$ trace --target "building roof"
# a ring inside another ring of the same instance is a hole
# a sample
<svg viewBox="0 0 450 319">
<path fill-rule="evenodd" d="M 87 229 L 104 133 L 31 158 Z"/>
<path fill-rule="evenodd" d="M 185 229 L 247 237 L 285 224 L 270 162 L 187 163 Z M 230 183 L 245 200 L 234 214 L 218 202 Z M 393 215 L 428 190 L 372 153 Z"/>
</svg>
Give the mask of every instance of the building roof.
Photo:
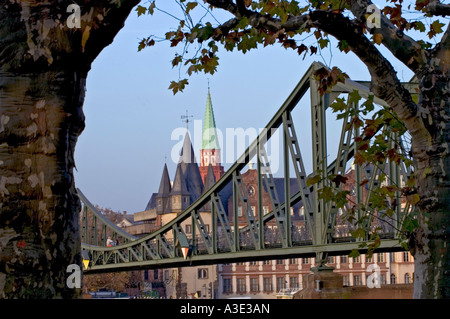
<svg viewBox="0 0 450 319">
<path fill-rule="evenodd" d="M 170 194 L 171 190 L 171 186 L 170 179 L 168 171 L 167 166 L 165 163 L 164 166 L 163 171 L 161 179 L 158 193 L 157 197 L 166 197 Z"/>
<path fill-rule="evenodd" d="M 211 163 L 208 166 L 207 175 L 206 173 L 205 181 L 203 189 L 203 192 L 205 192 L 214 185 L 216 181 L 215 176 Z"/>
<path fill-rule="evenodd" d="M 202 139 L 202 149 L 220 149 L 217 137 L 216 125 L 214 116 L 209 87 L 207 96 L 206 107 L 204 118 L 203 126 Z"/>
<path fill-rule="evenodd" d="M 147 210 L 151 209 L 156 208 L 156 201 L 157 193 L 152 193 L 151 197 L 145 209 L 146 210 Z"/>
<path fill-rule="evenodd" d="M 186 181 L 183 175 L 182 170 L 182 163 L 178 163 L 175 177 L 170 195 L 189 195 L 189 192 L 186 185 Z"/>
<path fill-rule="evenodd" d="M 192 163 L 197 163 L 195 156 L 195 155 L 191 141 L 189 131 L 187 131 L 184 139 L 183 146 L 180 153 L 179 163 L 183 162 L 187 164 Z"/>
</svg>

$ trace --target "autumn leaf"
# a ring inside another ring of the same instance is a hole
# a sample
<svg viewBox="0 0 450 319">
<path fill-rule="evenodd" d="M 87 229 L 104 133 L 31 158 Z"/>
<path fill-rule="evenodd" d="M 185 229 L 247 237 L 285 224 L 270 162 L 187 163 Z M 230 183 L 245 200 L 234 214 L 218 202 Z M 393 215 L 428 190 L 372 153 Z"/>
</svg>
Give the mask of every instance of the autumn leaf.
<svg viewBox="0 0 450 319">
<path fill-rule="evenodd" d="M 149 14 L 152 15 L 153 15 L 155 7 L 156 7 L 155 1 L 153 1 L 150 5 L 148 9 Z"/>
<path fill-rule="evenodd" d="M 382 34 L 378 33 L 377 33 L 373 35 L 373 40 L 376 44 L 380 45 L 382 42 L 383 38 Z"/>
<path fill-rule="evenodd" d="M 186 8 L 185 13 L 188 14 L 189 14 L 189 12 L 195 8 L 198 4 L 199 3 L 194 2 L 190 2 L 186 4 Z"/>
<path fill-rule="evenodd" d="M 415 194 L 407 195 L 406 198 L 407 202 L 411 204 L 411 205 L 415 205 L 420 201 L 420 197 L 417 193 Z"/>
<path fill-rule="evenodd" d="M 440 22 L 439 20 L 435 20 L 430 26 L 430 31 L 428 32 L 428 36 L 430 39 L 434 37 L 435 35 L 443 32 L 442 28 L 445 24 Z"/>
<path fill-rule="evenodd" d="M 147 9 L 144 7 L 140 5 L 138 5 L 138 7 L 136 9 L 138 16 L 138 17 L 146 13 Z"/>
<path fill-rule="evenodd" d="M 319 175 L 315 175 L 315 176 L 308 178 L 306 182 L 306 186 L 310 186 L 315 184 L 319 182 L 320 182 L 321 178 L 321 176 Z"/>
<path fill-rule="evenodd" d="M 336 184 L 336 187 L 339 187 L 341 183 L 344 184 L 347 182 L 348 178 L 339 174 L 338 174 L 332 178 L 331 181 Z"/>
<path fill-rule="evenodd" d="M 174 95 L 179 91 L 180 92 L 182 92 L 187 84 L 188 84 L 188 80 L 186 79 L 184 79 L 177 82 L 175 81 L 171 81 L 170 87 L 168 88 L 172 90 Z"/>
</svg>

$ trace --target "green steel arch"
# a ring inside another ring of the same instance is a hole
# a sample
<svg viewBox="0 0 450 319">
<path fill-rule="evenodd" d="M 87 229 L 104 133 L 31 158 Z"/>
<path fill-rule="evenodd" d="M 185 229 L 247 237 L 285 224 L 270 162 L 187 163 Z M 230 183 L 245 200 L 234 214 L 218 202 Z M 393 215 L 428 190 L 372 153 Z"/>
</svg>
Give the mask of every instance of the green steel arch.
<svg viewBox="0 0 450 319">
<path fill-rule="evenodd" d="M 326 112 L 329 105 L 338 97 L 356 91 L 366 100 L 371 94 L 367 82 L 357 82 L 346 79 L 345 83 L 337 83 L 330 92 L 323 95 L 318 94 L 314 71 L 324 67 L 320 62 L 312 64 L 295 88 L 256 139 L 218 181 L 189 207 L 170 222 L 151 234 L 141 238 L 134 237 L 113 224 L 98 212 L 80 190 L 79 195 L 84 205 L 82 212 L 82 254 L 91 260 L 85 273 L 109 272 L 138 269 L 164 268 L 295 257 L 315 257 L 319 264 L 325 264 L 328 256 L 347 254 L 355 249 L 364 252 L 363 241 L 358 241 L 348 234 L 353 226 L 339 221 L 340 212 L 333 202 L 328 202 L 316 195 L 318 190 L 327 185 L 326 176 L 333 174 L 344 175 L 354 157 L 356 147 L 353 141 L 355 137 L 365 138 L 358 127 L 352 127 L 351 117 L 343 118 L 335 159 L 331 160 L 328 154 Z M 382 238 L 378 251 L 382 252 L 403 250 L 399 240 L 399 226 L 406 215 L 415 209 L 407 204 L 396 206 L 388 221 L 373 217 L 368 200 L 370 193 L 375 186 L 382 182 L 398 185 L 409 178 L 411 171 L 404 163 L 386 162 L 369 170 L 355 164 L 353 194 L 361 208 L 356 212 L 360 216 L 367 214 L 367 227 L 381 227 Z M 312 170 L 307 172 L 305 165 L 293 114 L 295 108 L 304 107 L 308 90 L 310 111 Z M 267 144 L 277 131 L 282 135 L 283 197 L 277 191 L 268 155 Z M 255 157 L 258 180 L 258 211 L 262 216 L 254 213 L 249 203 L 249 195 L 241 173 Z M 232 187 L 232 212 L 227 212 L 218 194 L 226 187 Z M 207 228 L 199 210 L 207 204 L 211 206 L 211 227 Z M 262 214 L 262 188 L 269 194 L 272 211 Z M 299 204 L 304 212 L 303 220 L 292 218 L 290 208 Z M 105 247 L 107 234 L 120 239 L 120 246 Z M 233 224 L 241 212 L 245 217 L 245 226 L 236 229 Z M 192 233 L 188 235 L 182 227 L 187 220 L 192 223 Z M 396 135 L 392 133 L 391 138 L 407 153 Z M 307 184 L 307 179 L 313 176 L 320 176 L 314 184 Z M 376 105 L 387 107 L 385 102 L 374 97 Z M 189 248 L 189 256 L 185 257 L 182 252 L 182 247 Z M 296 178 L 295 194 L 292 190 L 291 178 Z M 414 94 L 414 84 L 403 84 Z M 396 191 L 395 199 L 400 200 L 400 194 Z M 383 182 L 379 176 L 388 176 Z M 381 128 L 390 131 L 389 126 Z"/>
</svg>

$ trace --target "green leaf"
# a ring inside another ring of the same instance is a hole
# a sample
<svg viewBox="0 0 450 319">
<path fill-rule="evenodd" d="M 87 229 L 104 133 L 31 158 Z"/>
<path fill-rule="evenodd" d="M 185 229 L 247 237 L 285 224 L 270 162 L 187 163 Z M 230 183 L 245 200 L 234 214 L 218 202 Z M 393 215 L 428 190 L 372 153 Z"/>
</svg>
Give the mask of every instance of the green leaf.
<svg viewBox="0 0 450 319">
<path fill-rule="evenodd" d="M 354 258 L 359 257 L 360 255 L 359 251 L 357 249 L 353 249 L 349 255 L 349 257 Z"/>
<path fill-rule="evenodd" d="M 358 103 L 360 101 L 361 97 L 357 90 L 354 90 L 348 94 L 348 102 L 351 103 Z"/>
<path fill-rule="evenodd" d="M 346 40 L 342 40 L 338 42 L 338 46 L 339 50 L 344 52 L 347 53 L 351 50 L 350 49 L 348 42 Z"/>
<path fill-rule="evenodd" d="M 329 40 L 327 39 L 322 38 L 318 40 L 318 42 L 320 46 L 321 49 L 326 48 L 329 42 Z"/>
<path fill-rule="evenodd" d="M 319 175 L 315 175 L 315 176 L 308 178 L 306 182 L 306 186 L 311 186 L 321 181 L 321 176 Z"/>
<path fill-rule="evenodd" d="M 430 39 L 434 37 L 435 35 L 443 32 L 442 27 L 446 25 L 445 24 L 440 22 L 439 20 L 435 20 L 430 26 L 430 31 L 428 32 L 428 36 Z"/>
</svg>

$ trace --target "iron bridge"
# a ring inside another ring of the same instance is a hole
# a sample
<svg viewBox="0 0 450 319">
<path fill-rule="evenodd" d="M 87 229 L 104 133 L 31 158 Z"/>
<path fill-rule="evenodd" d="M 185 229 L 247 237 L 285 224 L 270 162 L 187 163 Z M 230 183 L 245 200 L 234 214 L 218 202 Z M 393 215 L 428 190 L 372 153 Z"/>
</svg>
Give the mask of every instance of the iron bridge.
<svg viewBox="0 0 450 319">
<path fill-rule="evenodd" d="M 93 206 L 82 192 L 78 190 L 83 206 L 80 217 L 81 225 L 82 256 L 90 261 L 85 273 L 94 273 L 144 269 L 164 268 L 300 257 L 315 257 L 318 264 L 325 264 L 328 256 L 345 255 L 355 249 L 363 253 L 367 250 L 362 244 L 369 239 L 357 240 L 349 234 L 355 226 L 343 220 L 348 205 L 339 210 L 334 202 L 328 202 L 316 195 L 319 190 L 330 183 L 326 177 L 331 174 L 345 176 L 351 166 L 354 172 L 354 180 L 350 193 L 359 205 L 356 214 L 360 217 L 366 216 L 366 229 L 379 229 L 382 239 L 376 252 L 403 251 L 399 230 L 405 216 L 413 211 L 414 207 L 406 203 L 396 205 L 393 214 L 385 218 L 378 218 L 382 212 L 373 212 L 370 203 L 370 194 L 380 182 L 389 185 L 400 185 L 409 178 L 412 172 L 405 164 L 387 161 L 375 167 L 352 165 L 356 151 L 355 138 L 364 138 L 362 131 L 348 115 L 339 121 L 326 118 L 331 112 L 329 105 L 339 97 L 345 97 L 356 90 L 364 101 L 371 97 L 378 107 L 389 107 L 385 102 L 373 96 L 368 88 L 371 83 L 346 79 L 345 83 L 337 83 L 328 94 L 320 95 L 314 72 L 325 66 L 315 61 L 257 138 L 215 184 L 178 216 L 151 234 L 140 238 L 134 237 L 112 223 Z M 241 173 L 252 160 L 256 161 L 258 181 L 258 212 L 262 212 L 262 188 L 269 194 L 272 211 L 265 214 L 255 214 L 249 204 L 249 195 Z M 283 199 L 277 192 L 268 155 L 268 143 L 278 130 L 282 140 L 281 152 L 284 186 Z M 221 200 L 219 193 L 231 183 L 233 207 L 229 213 Z M 387 127 L 382 127 L 406 155 L 409 145 Z M 211 208 L 211 227 L 206 227 L 200 211 L 207 203 Z M 120 239 L 121 245 L 106 248 L 107 236 Z M 291 208 L 295 205 L 302 207 L 303 218 L 291 215 Z M 233 221 L 238 220 L 238 213 L 245 215 L 245 226 L 235 227 Z M 304 153 L 312 155 L 312 168 L 307 172 Z M 310 134 L 300 133 L 307 120 L 310 116 Z M 411 94 L 415 94 L 413 83 L 403 83 Z M 397 191 L 395 196 L 385 200 L 400 203 L 400 195 Z M 187 235 L 184 225 L 188 222 L 192 224 L 192 231 Z M 330 145 L 328 133 L 333 135 L 339 141 Z M 340 125 L 340 130 L 326 130 L 329 125 Z M 310 149 L 300 147 L 302 139 L 309 143 Z M 312 176 L 319 176 L 313 184 L 306 182 Z M 290 181 L 293 177 L 296 181 L 295 194 Z M 182 248 L 188 248 L 189 256 L 183 256 Z M 242 211 L 238 212 L 238 206 L 242 207 Z"/>
</svg>

